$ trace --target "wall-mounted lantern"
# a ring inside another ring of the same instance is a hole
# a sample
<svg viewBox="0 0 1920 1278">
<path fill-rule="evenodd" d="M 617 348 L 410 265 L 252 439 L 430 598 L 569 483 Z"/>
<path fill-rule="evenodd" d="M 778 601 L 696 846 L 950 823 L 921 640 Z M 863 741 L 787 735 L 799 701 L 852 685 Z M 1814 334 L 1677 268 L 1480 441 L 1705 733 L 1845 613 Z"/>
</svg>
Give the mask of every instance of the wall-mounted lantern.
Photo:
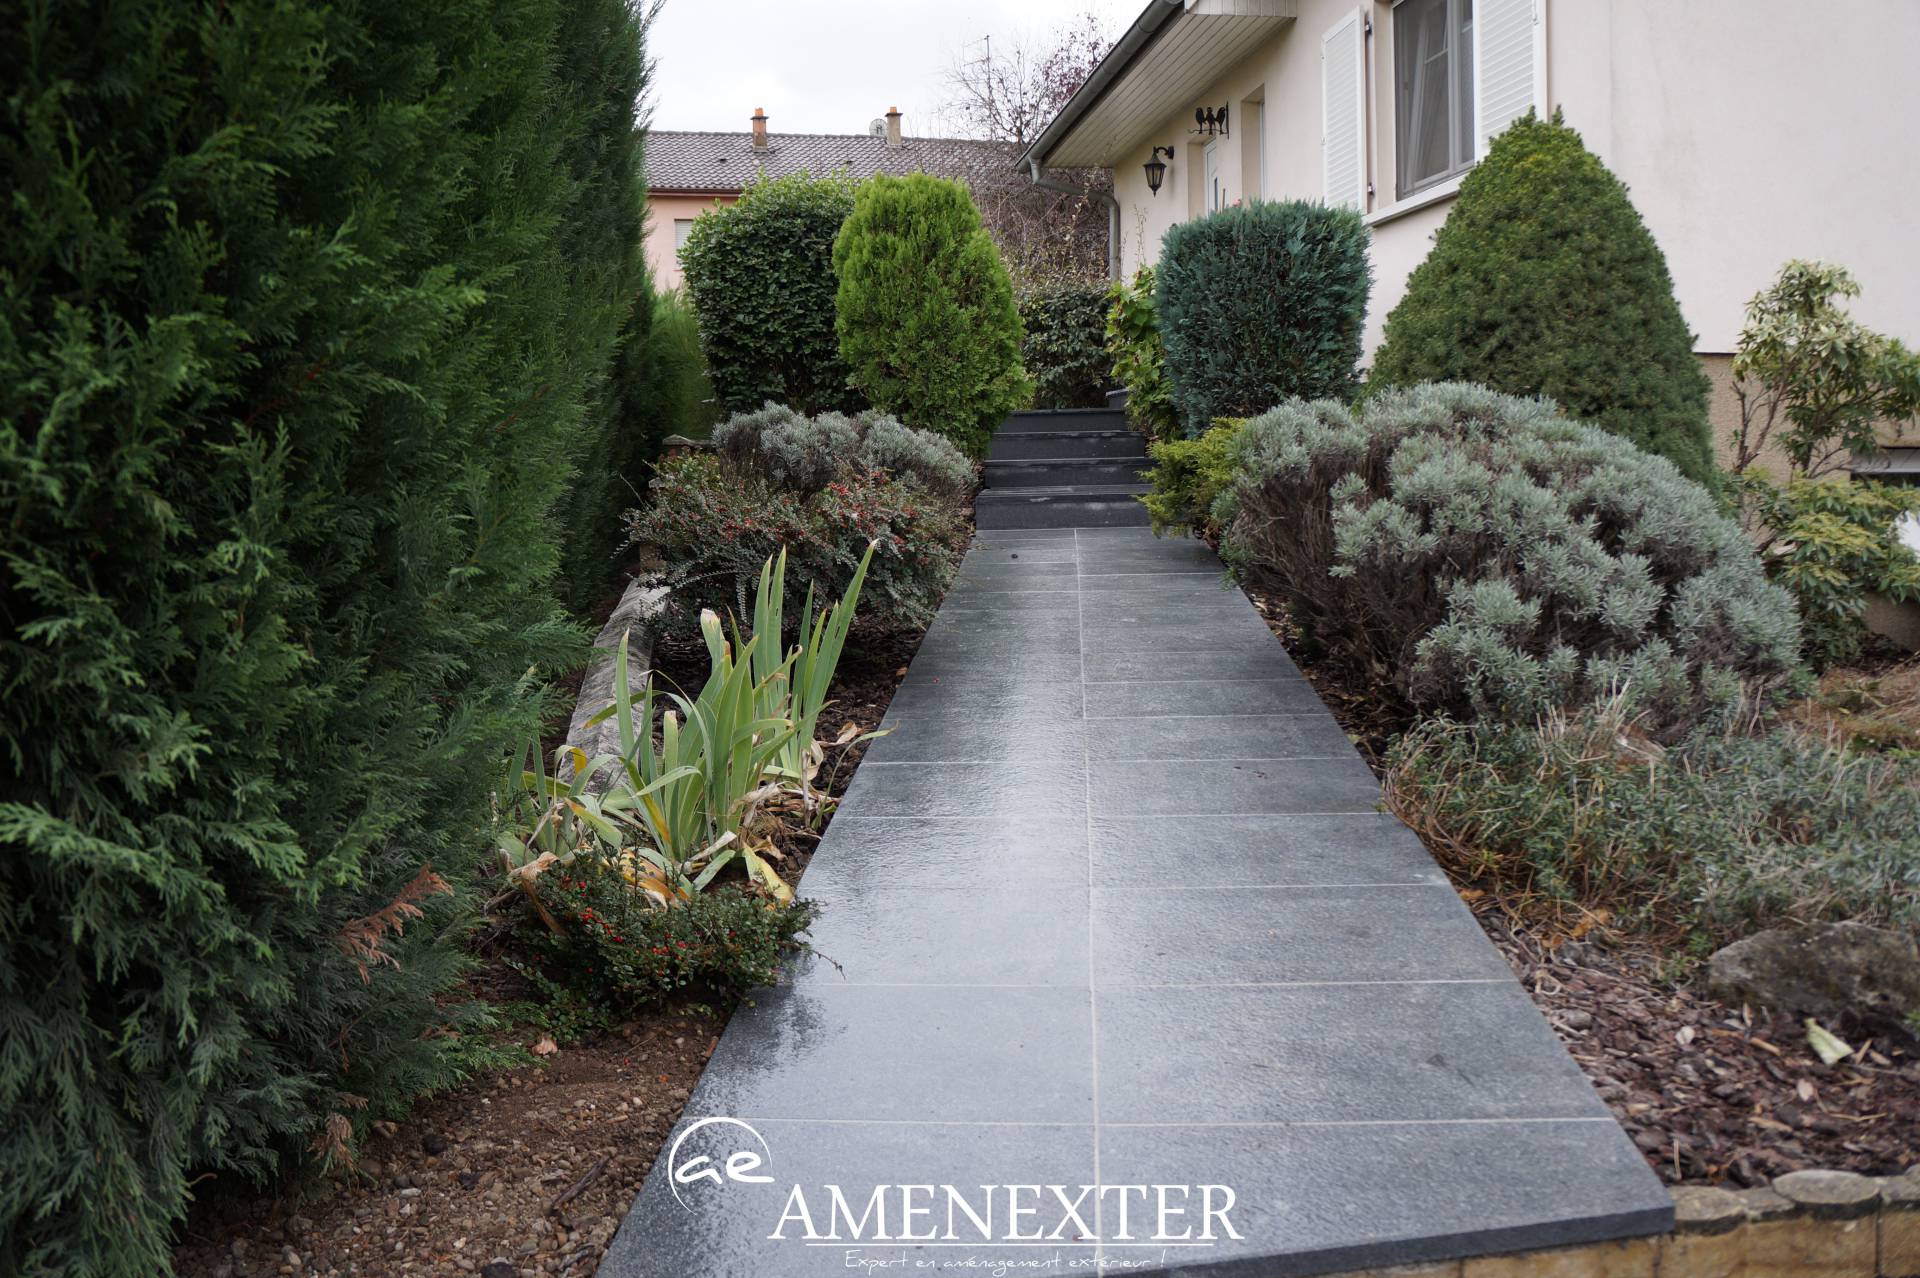
<svg viewBox="0 0 1920 1278">
<path fill-rule="evenodd" d="M 1146 177 L 1151 193 L 1156 195 L 1163 182 L 1167 167 L 1167 163 L 1160 158 L 1163 154 L 1169 161 L 1175 153 L 1173 146 L 1154 146 L 1150 160 L 1144 166 Z"/>
<path fill-rule="evenodd" d="M 1196 129 L 1192 132 L 1207 136 L 1225 135 L 1228 131 L 1228 107 L 1223 105 L 1217 108 L 1200 107 L 1195 110 Z"/>
</svg>

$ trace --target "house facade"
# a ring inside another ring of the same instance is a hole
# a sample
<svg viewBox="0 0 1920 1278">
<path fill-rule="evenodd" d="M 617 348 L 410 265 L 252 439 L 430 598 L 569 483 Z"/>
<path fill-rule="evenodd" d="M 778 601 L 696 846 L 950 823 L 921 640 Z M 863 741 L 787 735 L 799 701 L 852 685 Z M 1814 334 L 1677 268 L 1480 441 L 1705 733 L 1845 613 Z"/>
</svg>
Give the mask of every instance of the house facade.
<svg viewBox="0 0 1920 1278">
<path fill-rule="evenodd" d="M 1496 134 L 1528 110 L 1559 111 L 1628 188 L 1668 261 L 1680 306 L 1715 385 L 1715 423 L 1724 437 L 1732 419 L 1727 370 L 1747 302 L 1790 257 L 1829 259 L 1851 267 L 1865 290 L 1853 309 L 1862 322 L 1915 344 L 1920 336 L 1920 187 L 1920 82 L 1909 62 L 1920 41 L 1920 3 L 1905 0 L 1387 0 L 1151 0 L 1095 74 L 1021 159 L 1027 167 L 1100 165 L 1114 170 L 1123 271 L 1154 260 L 1169 226 L 1247 198 L 1315 199 L 1359 209 L 1371 230 L 1374 284 L 1365 337 L 1369 356 L 1465 176 Z M 1164 165 L 1152 190 L 1149 164 Z"/>
<path fill-rule="evenodd" d="M 747 132 L 648 131 L 644 156 L 649 198 L 644 251 L 657 288 L 677 287 L 683 280 L 677 254 L 698 215 L 712 208 L 736 202 L 750 182 L 805 172 L 818 177 L 841 173 L 856 181 L 882 173 L 899 176 L 922 172 L 967 183 L 989 226 L 1011 260 L 1018 257 L 1028 237 L 1042 234 L 1051 248 L 1066 244 L 1065 258 L 1082 259 L 1100 273 L 1107 256 L 1108 215 L 1100 204 L 1108 178 L 1104 172 L 1068 172 L 1070 180 L 1102 191 L 1102 196 L 1064 200 L 1058 192 L 1037 191 L 1012 163 L 1012 147 L 983 140 L 906 136 L 897 108 L 876 119 L 864 134 L 777 134 L 764 110 L 756 108 Z"/>
</svg>

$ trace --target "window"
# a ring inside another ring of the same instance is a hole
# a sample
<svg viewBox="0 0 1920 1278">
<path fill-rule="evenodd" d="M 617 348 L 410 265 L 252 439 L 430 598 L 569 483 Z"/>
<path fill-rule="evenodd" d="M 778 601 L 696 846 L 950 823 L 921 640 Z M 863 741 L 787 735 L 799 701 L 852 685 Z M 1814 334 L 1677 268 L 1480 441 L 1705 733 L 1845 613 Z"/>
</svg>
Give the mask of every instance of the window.
<svg viewBox="0 0 1920 1278">
<path fill-rule="evenodd" d="M 677 251 L 685 246 L 694 223 L 692 219 L 674 219 L 675 246 Z"/>
<path fill-rule="evenodd" d="M 1399 0 L 1393 11 L 1395 134 L 1398 197 L 1403 198 L 1464 171 L 1474 159 L 1473 0 Z"/>
</svg>

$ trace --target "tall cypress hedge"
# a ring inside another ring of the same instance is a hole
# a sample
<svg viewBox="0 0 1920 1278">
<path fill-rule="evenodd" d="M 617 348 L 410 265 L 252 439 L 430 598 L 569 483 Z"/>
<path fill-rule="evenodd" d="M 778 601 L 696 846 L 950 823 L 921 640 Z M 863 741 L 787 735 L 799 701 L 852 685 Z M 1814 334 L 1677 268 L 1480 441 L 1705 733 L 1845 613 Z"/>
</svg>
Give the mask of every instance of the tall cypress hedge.
<svg viewBox="0 0 1920 1278">
<path fill-rule="evenodd" d="M 538 728 L 546 701 L 539 676 L 572 658 L 580 639 L 554 600 L 561 504 L 625 300 L 569 259 L 595 217 L 578 153 L 594 99 L 623 92 L 616 72 L 583 91 L 566 77 L 567 31 L 637 41 L 636 19 L 622 4 L 567 0 L 344 0 L 331 6 L 134 0 L 113 6 L 0 3 L 0 165 L 11 187 L 0 227 L 0 744 L 0 1272 L 148 1277 L 169 1272 L 167 1237 L 199 1172 L 264 1176 L 294 1159 L 339 1159 L 354 1129 L 459 1073 L 463 1014 L 435 1006 L 461 974 L 460 924 L 499 750 Z"/>
<path fill-rule="evenodd" d="M 564 518 L 563 598 L 583 610 L 605 593 L 625 531 L 620 516 L 646 487 L 647 469 L 667 433 L 650 414 L 653 373 L 645 357 L 654 310 L 653 287 L 644 259 L 645 185 L 642 171 L 643 125 L 639 107 L 652 73 L 645 51 L 645 29 L 660 0 L 573 0 L 561 5 L 556 90 L 564 125 L 560 163 L 569 183 L 567 212 L 561 223 L 561 253 L 568 270 L 569 323 L 575 326 L 571 345 L 591 381 L 583 399 L 584 435 L 574 461 L 577 475 Z M 606 355 L 610 341 L 619 352 L 610 365 Z"/>
<path fill-rule="evenodd" d="M 1342 397 L 1353 389 L 1371 280 L 1366 231 L 1358 213 L 1310 202 L 1253 200 L 1171 228 L 1162 241 L 1155 296 L 1170 396 L 1189 437 L 1197 437 L 1217 418 L 1256 415 L 1290 398 Z"/>
<path fill-rule="evenodd" d="M 1566 410 L 1675 463 L 1687 476 L 1705 482 L 1715 471 L 1707 410 L 1709 383 L 1692 351 L 1692 337 L 1679 309 L 1663 255 L 1620 182 L 1558 117 L 1546 122 L 1529 113 L 1494 141 L 1487 155 L 1467 176 L 1430 253 L 1410 276 L 1405 296 L 1389 315 L 1370 377 L 1383 385 L 1410 385 L 1425 381 L 1474 381 L 1511 394 L 1550 396 Z"/>
</svg>

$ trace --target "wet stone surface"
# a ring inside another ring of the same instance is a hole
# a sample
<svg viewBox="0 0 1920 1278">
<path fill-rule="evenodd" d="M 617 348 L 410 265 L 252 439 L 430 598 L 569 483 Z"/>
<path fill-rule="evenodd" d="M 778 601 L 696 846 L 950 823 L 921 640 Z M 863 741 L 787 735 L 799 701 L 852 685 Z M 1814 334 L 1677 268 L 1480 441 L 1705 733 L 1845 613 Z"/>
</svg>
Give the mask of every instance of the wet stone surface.
<svg viewBox="0 0 1920 1278">
<path fill-rule="evenodd" d="M 1634 1236 L 1670 1227 L 1671 1200 L 1415 837 L 1381 810 L 1370 771 L 1205 546 L 1129 527 L 983 530 L 946 602 L 802 883 L 821 907 L 813 955 L 735 1016 L 599 1272 L 607 1278 L 859 1272 L 1044 1264 L 1065 1272 L 1306 1274 Z"/>
</svg>

